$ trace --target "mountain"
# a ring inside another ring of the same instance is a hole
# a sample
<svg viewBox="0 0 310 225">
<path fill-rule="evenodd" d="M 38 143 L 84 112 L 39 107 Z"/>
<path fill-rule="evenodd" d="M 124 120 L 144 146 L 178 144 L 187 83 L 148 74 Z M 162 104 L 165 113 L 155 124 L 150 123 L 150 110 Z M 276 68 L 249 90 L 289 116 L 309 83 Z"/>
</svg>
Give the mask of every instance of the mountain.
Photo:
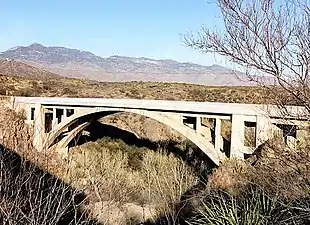
<svg viewBox="0 0 310 225">
<path fill-rule="evenodd" d="M 24 63 L 9 59 L 0 59 L 0 75 L 12 76 L 25 77 L 35 79 L 45 79 L 54 78 L 58 78 L 61 77 L 57 75 L 48 71 L 34 67 Z"/>
<path fill-rule="evenodd" d="M 190 63 L 183 63 L 168 59 L 162 60 L 158 60 L 142 57 L 141 58 L 122 56 L 112 56 L 105 58 L 97 56 L 90 52 L 62 47 L 47 47 L 37 43 L 26 46 L 18 46 L 1 53 L 0 58 L 7 58 L 21 61 L 61 75 L 67 77 L 84 78 L 101 81 L 151 81 L 174 82 L 197 83 L 211 85 L 247 85 L 251 83 L 247 82 L 241 82 L 235 75 L 243 75 L 239 72 L 229 69 L 218 65 L 206 66 Z"/>
</svg>

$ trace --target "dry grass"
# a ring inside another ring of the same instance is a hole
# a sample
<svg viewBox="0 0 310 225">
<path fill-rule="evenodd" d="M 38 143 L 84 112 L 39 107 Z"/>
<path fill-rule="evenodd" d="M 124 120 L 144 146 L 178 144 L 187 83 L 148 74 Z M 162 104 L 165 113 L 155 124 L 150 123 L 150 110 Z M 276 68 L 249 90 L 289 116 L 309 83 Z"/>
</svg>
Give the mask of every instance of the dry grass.
<svg viewBox="0 0 310 225">
<path fill-rule="evenodd" d="M 89 206 L 96 207 L 99 212 L 94 212 L 98 218 L 103 217 L 104 222 L 123 224 L 127 221 L 141 221 L 152 218 L 169 212 L 187 189 L 196 184 L 197 178 L 193 171 L 181 160 L 174 156 L 163 153 L 154 152 L 145 148 L 132 147 L 119 140 L 102 139 L 100 142 L 88 143 L 71 151 L 70 170 L 69 175 L 67 179 L 71 180 L 75 187 L 86 190 L 90 197 L 92 202 Z M 108 217 L 103 213 L 103 209 L 111 212 L 114 216 Z M 138 153 L 135 157 L 131 157 L 134 152 Z M 130 209 L 134 213 L 126 213 Z"/>
<path fill-rule="evenodd" d="M 156 152 L 148 151 L 144 156 L 142 166 L 140 173 L 143 180 L 143 184 L 142 188 L 144 197 L 148 203 L 155 206 L 157 215 L 169 212 L 180 199 L 181 196 L 191 187 L 198 183 L 198 179 L 194 174 L 191 168 L 188 167 L 184 162 L 172 155 L 166 155 L 162 153 L 160 154 Z"/>
</svg>

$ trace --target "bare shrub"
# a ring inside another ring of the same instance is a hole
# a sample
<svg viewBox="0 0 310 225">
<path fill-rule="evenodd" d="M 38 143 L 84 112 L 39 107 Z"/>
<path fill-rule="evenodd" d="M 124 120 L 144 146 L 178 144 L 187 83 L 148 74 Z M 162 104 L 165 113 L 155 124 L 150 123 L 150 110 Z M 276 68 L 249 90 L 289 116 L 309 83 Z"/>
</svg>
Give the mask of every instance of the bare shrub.
<svg viewBox="0 0 310 225">
<path fill-rule="evenodd" d="M 229 159 L 225 161 L 209 176 L 208 181 L 208 186 L 213 190 L 221 190 L 227 192 L 231 194 L 239 194 L 244 191 L 242 190 L 248 185 L 249 181 L 248 178 L 250 170 L 249 166 L 243 162 L 235 159 Z"/>
<path fill-rule="evenodd" d="M 113 223 L 124 224 L 129 221 L 144 221 L 159 215 L 168 214 L 181 197 L 184 192 L 190 187 L 196 184 L 197 178 L 193 171 L 181 160 L 172 155 L 168 155 L 164 152 L 161 153 L 142 147 L 129 146 L 122 141 L 105 138 L 93 143 L 88 143 L 72 150 L 70 154 L 70 170 L 68 178 L 78 189 L 85 189 L 89 196 L 91 203 L 86 207 L 91 208 L 96 208 L 94 215 L 98 218 L 104 217 L 102 221 L 109 223 Z M 134 152 L 138 152 L 137 156 Z"/>
<path fill-rule="evenodd" d="M 88 143 L 81 147 L 74 149 L 70 155 L 70 160 L 73 164 L 70 170 L 69 179 L 75 186 L 82 188 L 90 188 L 90 191 L 95 194 L 96 201 L 104 201 L 113 203 L 117 203 L 121 205 L 128 202 L 139 202 L 140 196 L 138 186 L 139 188 L 139 176 L 135 172 L 128 169 L 128 160 L 127 155 L 120 151 L 115 152 L 112 150 L 95 142 Z"/>
<path fill-rule="evenodd" d="M 279 195 L 285 199 L 291 200 L 300 198 L 309 197 L 310 191 L 310 159 L 309 146 L 298 147 L 293 149 L 281 143 L 270 140 L 265 146 L 262 152 L 262 157 L 258 159 L 255 165 L 252 169 L 252 173 L 249 180 L 258 184 L 273 194 Z"/>
<path fill-rule="evenodd" d="M 41 170 L 33 164 L 24 160 L 17 154 L 5 149 L 1 149 L 0 158 L 0 168 L 1 166 L 0 180 L 1 184 L 0 189 L 0 220 L 2 224 L 14 225 L 21 224 L 42 225 L 47 224 L 51 225 L 70 224 L 95 224 L 95 222 L 90 221 L 81 207 L 85 198 L 82 192 L 78 192 L 65 183 L 48 173 Z"/>
<path fill-rule="evenodd" d="M 143 180 L 143 184 L 142 188 L 144 197 L 147 203 L 155 206 L 157 215 L 167 214 L 172 212 L 176 202 L 179 202 L 181 197 L 188 189 L 196 184 L 198 180 L 193 171 L 181 160 L 170 154 L 170 155 L 155 153 L 157 152 L 148 151 L 144 156 L 143 160 L 143 164 L 141 170 L 141 176 Z"/>
<path fill-rule="evenodd" d="M 20 224 L 30 225 L 53 224 L 57 225 L 66 224 L 94 224 L 97 222 L 89 220 L 85 210 L 83 210 L 83 206 L 85 197 L 83 192 L 75 190 L 70 186 L 48 172 L 39 168 L 46 168 L 55 161 L 48 155 L 35 151 L 32 145 L 32 129 L 27 126 L 24 122 L 24 112 L 17 113 L 9 109 L 4 109 L 0 116 L 0 140 L 1 142 L 0 151 L 0 220 L 1 224 L 15 225 Z M 28 161 L 20 155 L 32 160 Z M 53 166 L 57 167 L 57 164 Z"/>
<path fill-rule="evenodd" d="M 275 195 L 280 196 L 283 200 L 288 201 L 309 197 L 310 193 L 310 159 L 309 146 L 300 146 L 293 149 L 280 142 L 277 140 L 269 140 L 258 155 L 256 161 L 242 162 L 231 159 L 223 163 L 209 178 L 209 184 L 212 189 L 217 190 L 223 190 L 232 194 L 237 193 L 243 193 L 247 186 L 256 185 L 258 186 L 271 195 Z M 253 165 L 252 167 L 249 163 Z"/>
</svg>

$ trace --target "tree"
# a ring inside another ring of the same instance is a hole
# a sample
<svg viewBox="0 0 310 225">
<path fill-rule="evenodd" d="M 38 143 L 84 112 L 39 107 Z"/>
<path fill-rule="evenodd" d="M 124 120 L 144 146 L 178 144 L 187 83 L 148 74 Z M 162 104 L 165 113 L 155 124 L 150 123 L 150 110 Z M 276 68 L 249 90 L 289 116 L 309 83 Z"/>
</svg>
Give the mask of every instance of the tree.
<svg viewBox="0 0 310 225">
<path fill-rule="evenodd" d="M 257 82 L 265 87 L 274 91 L 277 103 L 282 106 L 293 100 L 295 104 L 304 106 L 310 114 L 310 90 L 309 83 L 310 76 L 309 72 L 310 60 L 310 15 L 309 0 L 214 0 L 220 9 L 224 25 L 224 30 L 213 30 L 203 26 L 197 33 L 190 33 L 183 35 L 184 42 L 188 46 L 205 53 L 216 53 L 227 58 L 232 62 L 242 66 L 245 70 L 248 78 Z M 268 79 L 261 79 L 270 76 L 277 82 L 275 84 L 267 83 Z"/>
</svg>

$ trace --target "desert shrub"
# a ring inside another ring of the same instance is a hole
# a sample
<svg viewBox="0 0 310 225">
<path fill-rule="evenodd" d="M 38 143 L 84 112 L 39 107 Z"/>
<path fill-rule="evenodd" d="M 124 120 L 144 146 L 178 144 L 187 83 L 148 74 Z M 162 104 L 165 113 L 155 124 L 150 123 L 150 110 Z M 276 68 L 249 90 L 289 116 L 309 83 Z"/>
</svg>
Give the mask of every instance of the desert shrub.
<svg viewBox="0 0 310 225">
<path fill-rule="evenodd" d="M 173 212 L 174 204 L 179 201 L 184 192 L 196 184 L 198 180 L 197 177 L 191 168 L 190 168 L 181 160 L 177 158 L 171 154 L 167 155 L 151 151 L 147 151 L 143 159 L 143 164 L 140 172 L 143 182 L 142 190 L 146 200 L 148 204 L 155 205 L 156 207 L 156 214 L 159 215 L 166 213 Z"/>
<path fill-rule="evenodd" d="M 201 206 L 197 209 L 197 214 L 193 218 L 189 219 L 188 224 L 195 225 L 205 224 L 216 225 L 228 224 L 233 225 L 242 225 L 251 224 L 255 225 L 264 224 L 309 224 L 310 220 L 310 203 L 309 199 L 304 199 L 288 203 L 283 202 L 277 195 L 270 195 L 257 186 L 252 186 L 246 190 L 244 195 L 234 195 L 224 192 L 219 192 L 211 194 L 204 198 L 201 202 Z"/>
<path fill-rule="evenodd" d="M 290 148 L 282 143 L 272 140 L 268 141 L 262 150 L 261 155 L 256 161 L 251 168 L 251 172 L 248 180 L 259 185 L 272 194 L 280 195 L 283 199 L 292 200 L 308 197 L 310 196 L 310 156 L 309 151 L 310 147 L 309 145 L 303 146 L 298 146 L 295 148 Z"/>
<path fill-rule="evenodd" d="M 74 184 L 77 189 L 85 189 L 92 203 L 87 206 L 90 208 L 96 208 L 96 216 L 104 214 L 104 221 L 108 223 L 126 224 L 126 221 L 141 221 L 164 214 L 168 214 L 185 191 L 197 183 L 197 177 L 191 168 L 184 162 L 180 159 L 172 155 L 168 155 L 165 151 L 157 152 L 143 147 L 131 146 L 120 140 L 107 138 L 104 138 L 95 142 L 90 142 L 71 150 L 69 164 L 70 171 L 66 179 Z M 106 215 L 110 212 L 109 219 Z"/>
<path fill-rule="evenodd" d="M 63 87 L 65 88 L 62 88 L 62 95 L 77 95 L 78 93 L 79 92 L 75 89 L 67 87 Z"/>
<path fill-rule="evenodd" d="M 82 188 L 90 188 L 90 190 L 98 201 L 116 202 L 121 205 L 127 202 L 139 202 L 140 196 L 138 186 L 140 181 L 138 176 L 128 168 L 128 158 L 126 154 L 120 151 L 110 150 L 109 147 L 103 147 L 100 143 L 92 142 L 86 144 L 80 148 L 77 148 L 72 151 L 70 155 L 73 164 L 70 170 L 69 177 L 70 181 L 77 187 Z"/>
<path fill-rule="evenodd" d="M 0 95 L 6 95 L 8 90 L 8 89 L 4 83 L 0 83 Z"/>
<path fill-rule="evenodd" d="M 119 139 L 112 139 L 108 137 L 105 137 L 101 139 L 96 142 L 102 147 L 108 148 L 111 152 L 113 154 L 119 152 L 119 151 L 127 155 L 127 162 L 129 167 L 134 170 L 137 170 L 141 168 L 143 158 L 143 154 L 149 149 L 142 147 L 138 147 L 134 145 L 130 145 L 126 144 L 123 140 Z"/>
<path fill-rule="evenodd" d="M 247 162 L 230 159 L 224 162 L 210 175 L 204 197 L 200 197 L 200 205 L 191 209 L 197 212 L 196 216 L 189 219 L 190 224 L 310 224 L 310 164 L 309 145 L 301 145 L 290 148 L 278 140 L 274 139 L 266 142 L 260 151 L 255 153 L 256 158 L 255 162 L 250 158 Z"/>
<path fill-rule="evenodd" d="M 228 159 L 223 162 L 218 168 L 214 169 L 213 173 L 208 177 L 208 186 L 209 186 L 211 190 L 217 190 L 224 191 L 231 194 L 239 194 L 243 192 L 246 187 L 249 183 L 249 177 L 251 173 L 250 167 L 245 163 L 241 161 L 234 159 Z"/>
<path fill-rule="evenodd" d="M 239 193 L 249 185 L 254 184 L 260 187 L 270 195 L 279 195 L 284 200 L 292 201 L 301 198 L 310 197 L 310 162 L 309 145 L 302 145 L 291 148 L 276 139 L 272 139 L 265 143 L 260 150 L 258 150 L 246 162 L 230 159 L 220 165 L 209 178 L 209 183 L 210 187 L 216 190 L 224 190 L 230 193 Z"/>
<path fill-rule="evenodd" d="M 189 90 L 188 94 L 190 99 L 193 100 L 200 101 L 204 101 L 206 98 L 206 91 L 202 89 L 200 89 L 196 88 L 198 89 L 193 89 Z"/>
</svg>

